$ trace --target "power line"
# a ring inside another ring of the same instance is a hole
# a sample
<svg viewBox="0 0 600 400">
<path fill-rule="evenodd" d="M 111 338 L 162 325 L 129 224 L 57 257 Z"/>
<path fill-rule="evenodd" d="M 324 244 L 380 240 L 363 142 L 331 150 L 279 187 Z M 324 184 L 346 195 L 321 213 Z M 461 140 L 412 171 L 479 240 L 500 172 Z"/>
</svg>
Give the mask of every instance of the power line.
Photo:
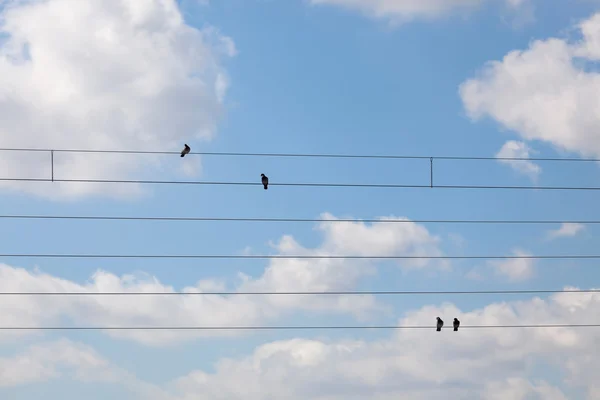
<svg viewBox="0 0 600 400">
<path fill-rule="evenodd" d="M 150 296 L 187 296 L 210 295 L 318 295 L 464 295 L 487 294 L 540 294 L 563 293 L 600 293 L 600 289 L 585 289 L 579 290 L 558 289 L 554 290 L 506 290 L 484 291 L 340 291 L 318 292 L 210 292 L 0 292 L 0 296 L 5 295 L 28 296 Z"/>
<path fill-rule="evenodd" d="M 231 255 L 201 255 L 197 254 L 193 255 L 144 255 L 138 254 L 134 255 L 114 254 L 0 254 L 0 257 L 25 258 L 117 258 L 130 259 L 134 258 L 139 259 L 387 259 L 391 260 L 394 259 L 599 259 L 600 255 L 519 255 L 489 256 L 363 256 L 341 255 Z"/>
<path fill-rule="evenodd" d="M 141 216 L 139 217 L 119 216 L 85 216 L 77 215 L 73 216 L 59 215 L 0 215 L 0 219 L 28 219 L 71 220 L 109 220 L 132 221 L 195 221 L 218 222 L 297 222 L 320 223 L 340 223 L 344 222 L 359 223 L 430 223 L 453 224 L 600 224 L 600 220 L 487 220 L 435 219 L 345 219 L 291 218 L 275 218 L 259 217 L 255 218 L 243 217 L 158 217 Z"/>
<path fill-rule="evenodd" d="M 367 330 L 371 329 L 384 330 L 417 329 L 435 329 L 435 326 L 420 325 L 406 326 L 383 325 L 385 326 L 155 326 L 135 327 L 131 326 L 119 327 L 94 327 L 90 326 L 56 327 L 0 327 L 0 330 L 96 330 L 162 330 L 179 331 L 183 330 L 208 331 L 223 330 L 221 331 L 260 330 Z M 460 329 L 507 329 L 530 328 L 538 329 L 543 328 L 599 328 L 600 324 L 542 324 L 539 325 L 461 325 Z"/>
<path fill-rule="evenodd" d="M 434 188 L 441 189 L 494 189 L 517 190 L 566 190 L 589 191 L 600 191 L 600 187 L 596 186 L 514 186 L 499 185 L 497 186 L 491 185 L 439 185 L 429 184 L 425 185 L 409 184 L 369 184 L 347 183 L 284 183 L 270 182 L 268 186 L 309 187 L 326 187 L 367 188 L 426 188 L 430 189 Z M 231 186 L 262 186 L 261 182 L 238 182 L 216 181 L 181 181 L 159 180 L 113 180 L 91 179 L 68 179 L 46 178 L 0 178 L 0 181 L 11 182 L 46 182 L 69 183 L 102 183 L 125 184 L 158 184 L 181 185 L 208 185 Z"/>
<path fill-rule="evenodd" d="M 428 156 L 406 155 L 385 155 L 363 154 L 344 154 L 310 153 L 265 153 L 243 152 L 191 152 L 187 155 L 222 156 L 249 157 L 270 157 L 303 158 L 354 158 L 377 159 L 427 159 L 450 160 L 491 160 L 524 161 L 547 161 L 570 162 L 600 162 L 600 159 L 594 158 L 541 158 L 507 157 L 461 156 Z M 12 148 L 0 148 L 0 151 L 31 152 L 79 153 L 99 153 L 122 154 L 143 154 L 166 155 L 179 155 L 180 151 L 156 151 L 134 150 L 105 150 L 83 149 L 56 149 Z"/>
</svg>

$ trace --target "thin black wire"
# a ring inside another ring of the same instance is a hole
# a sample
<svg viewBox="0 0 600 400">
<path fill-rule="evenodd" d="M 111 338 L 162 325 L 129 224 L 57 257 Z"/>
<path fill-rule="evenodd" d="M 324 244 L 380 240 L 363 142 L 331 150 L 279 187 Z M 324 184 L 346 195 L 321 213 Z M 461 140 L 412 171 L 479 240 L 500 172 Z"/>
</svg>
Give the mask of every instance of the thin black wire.
<svg viewBox="0 0 600 400">
<path fill-rule="evenodd" d="M 600 259 L 600 255 L 515 255 L 493 256 L 362 256 L 340 255 L 197 255 L 144 255 L 88 254 L 0 254 L 0 257 L 27 258 L 125 258 L 148 259 L 236 259 L 391 259 L 497 259 Z"/>
<path fill-rule="evenodd" d="M 359 188 L 418 188 L 459 189 L 496 189 L 519 190 L 567 190 L 590 191 L 600 191 L 600 187 L 562 186 L 504 186 L 482 185 L 448 185 L 384 184 L 317 183 L 269 183 L 269 186 L 314 187 L 336 187 Z M 261 182 L 236 182 L 214 181 L 179 181 L 157 180 L 111 180 L 89 179 L 25 178 L 0 178 L 0 181 L 44 182 L 94 183 L 135 184 L 162 184 L 203 185 L 238 186 L 262 186 Z"/>
<path fill-rule="evenodd" d="M 506 290 L 484 291 L 340 291 L 318 292 L 0 292 L 0 296 L 5 295 L 30 296 L 146 296 L 150 295 L 155 296 L 178 296 L 201 295 L 304 295 L 464 295 L 487 294 L 540 294 L 563 293 L 600 293 L 600 289 L 583 289 L 581 290 L 557 289 L 555 290 Z"/>
<path fill-rule="evenodd" d="M 322 223 L 340 223 L 344 222 L 361 223 L 429 223 L 460 224 L 600 224 L 600 220 L 457 220 L 435 219 L 426 220 L 422 219 L 329 219 L 293 218 L 269 218 L 261 217 L 257 218 L 239 217 L 151 217 L 144 216 L 140 217 L 114 216 L 62 216 L 40 215 L 0 215 L 0 219 L 34 219 L 79 220 L 111 220 L 134 221 L 202 221 L 225 222 L 299 222 Z"/>
<path fill-rule="evenodd" d="M 176 327 L 174 326 L 118 327 L 83 327 L 79 326 L 73 327 L 0 327 L 0 330 L 105 330 L 168 330 L 172 331 L 187 330 L 205 331 L 209 330 L 213 331 L 218 330 L 228 331 L 251 330 L 366 330 L 370 329 L 385 330 L 416 329 L 435 329 L 435 326 L 398 326 L 390 325 L 388 326 L 180 326 Z M 599 328 L 600 324 L 542 324 L 540 325 L 461 325 L 460 329 L 504 329 L 527 328 Z"/>
<path fill-rule="evenodd" d="M 263 153 L 241 152 L 191 152 L 187 155 L 222 156 L 265 157 L 285 157 L 308 158 L 350 158 L 385 159 L 425 159 L 454 160 L 501 160 L 524 161 L 550 161 L 583 162 L 600 162 L 600 159 L 594 158 L 535 158 L 513 157 L 497 157 L 465 156 L 420 156 L 398 155 L 380 155 L 358 154 L 338 154 L 316 153 Z M 82 149 L 44 149 L 22 148 L 0 148 L 0 151 L 44 152 L 83 153 L 101 153 L 124 154 L 146 154 L 179 155 L 180 151 L 153 151 L 131 150 L 104 150 Z"/>
</svg>

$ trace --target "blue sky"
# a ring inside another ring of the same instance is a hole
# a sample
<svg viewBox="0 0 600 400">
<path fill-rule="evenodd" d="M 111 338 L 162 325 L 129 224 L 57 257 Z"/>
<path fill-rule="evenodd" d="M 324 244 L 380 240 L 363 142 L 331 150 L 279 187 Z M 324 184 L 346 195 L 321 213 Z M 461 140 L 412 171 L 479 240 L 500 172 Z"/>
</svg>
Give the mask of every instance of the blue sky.
<svg viewBox="0 0 600 400">
<path fill-rule="evenodd" d="M 598 74 L 591 67 L 572 76 L 579 67 L 574 57 L 597 61 L 595 2 L 555 1 L 552 9 L 534 0 L 513 9 L 500 0 L 449 11 L 432 20 L 421 18 L 395 24 L 405 1 L 380 1 L 381 18 L 344 6 L 295 1 L 214 1 L 209 4 L 151 0 L 136 8 L 132 0 L 112 0 L 106 3 L 51 0 L 3 9 L 2 30 L 13 38 L 0 49 L 0 88 L 0 147 L 178 150 L 185 141 L 193 151 L 378 154 L 492 157 L 500 153 L 528 157 L 600 157 L 599 124 L 593 96 Z M 43 394 L 59 398 L 146 398 L 184 400 L 203 392 L 207 399 L 301 396 L 324 400 L 377 392 L 377 398 L 439 398 L 448 390 L 458 398 L 526 398 L 594 398 L 600 391 L 582 369 L 591 368 L 584 356 L 599 333 L 570 330 L 563 335 L 466 331 L 470 348 L 453 337 L 436 341 L 422 332 L 267 332 L 237 337 L 194 338 L 143 336 L 114 337 L 102 332 L 59 332 L 0 338 L 0 395 L 13 399 L 33 399 Z M 531 254 L 595 254 L 597 247 L 596 226 L 575 227 L 571 234 L 550 237 L 561 225 L 367 224 L 347 224 L 270 223 L 20 220 L 2 219 L 0 253 L 193 254 L 265 254 L 309 252 L 321 253 L 488 255 Z M 318 218 L 325 212 L 339 218 L 405 217 L 411 219 L 531 219 L 600 220 L 593 191 L 547 191 L 288 187 L 148 185 L 141 194 L 104 185 L 76 184 L 5 183 L 0 198 L 0 214 Z M 284 285 L 290 290 L 471 290 L 593 288 L 598 278 L 595 260 L 516 262 L 452 261 L 443 269 L 438 261 L 410 269 L 396 263 L 292 263 L 262 260 L 158 260 L 5 259 L 0 290 L 69 290 L 69 285 L 134 290 L 143 284 L 166 285 L 177 291 L 194 286 L 208 290 L 276 289 Z M 4 298 L 2 325 L 240 325 L 433 324 L 438 314 L 449 324 L 456 315 L 466 324 L 587 323 L 600 306 L 600 296 L 566 294 L 556 297 L 523 295 L 487 296 L 382 296 L 349 304 L 330 298 L 320 302 L 242 297 L 205 302 L 199 297 Z M 56 175 L 65 178 L 259 181 L 262 172 L 275 182 L 429 184 L 429 160 L 342 159 L 164 156 L 106 155 L 91 158 L 58 153 Z M 441 185 L 596 186 L 596 164 L 541 162 L 520 168 L 494 161 L 435 160 L 434 182 Z M 5 153 L 2 178 L 43 176 L 49 172 L 47 154 Z M 266 347 L 277 349 L 264 368 L 288 372 L 288 378 L 246 368 L 245 359 L 258 360 Z M 314 370 L 330 371 L 323 375 L 298 370 L 290 356 L 316 357 Z M 347 357 L 334 352 L 348 339 L 365 345 Z M 430 377 L 419 369 L 427 370 L 437 348 L 445 361 Z M 573 368 L 569 371 L 543 363 L 566 355 Z M 31 56 L 20 63 L 13 60 L 24 42 L 32 48 Z M 113 377 L 125 370 L 137 377 L 126 384 Z M 397 361 L 389 361 L 377 346 L 391 346 Z M 590 36 L 583 41 L 577 24 L 587 20 Z M 225 76 L 228 83 L 224 101 L 215 90 Z M 460 357 L 462 376 L 450 368 L 453 357 Z M 99 269 L 110 282 L 91 279 Z M 118 6 L 130 10 L 132 17 L 117 15 Z M 533 41 L 557 38 L 539 49 Z M 352 374 L 376 377 L 355 383 Z M 496 354 L 504 346 L 514 359 Z M 211 374 L 203 382 L 193 370 Z M 503 58 L 514 49 L 526 54 Z M 535 18 L 518 23 L 530 11 Z M 105 367 L 89 360 L 105 359 Z M 202 86 L 189 76 L 200 75 Z"/>
</svg>

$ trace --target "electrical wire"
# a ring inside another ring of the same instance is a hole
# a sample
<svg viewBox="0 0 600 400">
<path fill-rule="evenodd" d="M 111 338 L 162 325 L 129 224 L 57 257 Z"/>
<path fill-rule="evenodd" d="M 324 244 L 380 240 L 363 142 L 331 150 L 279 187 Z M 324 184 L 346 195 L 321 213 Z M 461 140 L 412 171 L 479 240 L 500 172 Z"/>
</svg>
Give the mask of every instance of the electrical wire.
<svg viewBox="0 0 600 400">
<path fill-rule="evenodd" d="M 462 160 L 485 160 L 540 161 L 577 162 L 600 162 L 599 158 L 536 158 L 514 157 L 457 156 L 428 156 L 406 155 L 386 155 L 364 154 L 338 154 L 316 153 L 265 153 L 243 152 L 189 152 L 187 156 L 193 155 L 214 156 L 255 157 L 280 157 L 303 158 L 354 158 L 377 159 L 395 159 Z M 62 149 L 6 148 L 0 148 L 0 151 L 27 152 L 44 152 L 67 153 L 99 153 L 122 154 L 143 154 L 166 155 L 179 155 L 180 151 L 157 151 L 135 150 L 109 150 L 87 149 Z"/>
<path fill-rule="evenodd" d="M 474 256 L 354 256 L 332 255 L 327 256 L 305 255 L 139 255 L 91 254 L 0 254 L 0 257 L 39 258 L 147 258 L 274 259 L 599 259 L 600 255 Z M 600 289 L 578 290 L 507 290 L 485 291 L 356 291 L 310 292 L 118 292 L 0 292 L 0 295 L 84 296 L 201 295 L 409 295 L 488 294 L 597 293 Z M 2 215 L 3 219 L 74 219 L 97 220 L 195 221 L 291 222 L 350 222 L 395 223 L 416 222 L 425 223 L 520 224 L 551 224 L 568 223 L 599 224 L 600 220 L 580 221 L 515 220 L 372 220 L 340 219 L 336 220 L 289 218 L 228 218 L 206 217 L 145 217 Z M 281 330 L 367 330 L 434 329 L 435 326 L 412 325 L 408 326 L 383 325 L 379 326 L 139 326 L 84 326 L 0 327 L 0 330 L 68 330 L 72 331 L 109 330 L 192 330 L 196 331 Z M 241 153 L 224 152 L 193 152 L 188 155 L 262 157 L 399 159 L 459 160 L 600 162 L 599 158 L 531 158 L 509 157 L 423 156 L 350 154 Z M 600 187 L 566 186 L 522 186 L 436 185 L 379 184 L 341 183 L 310 183 L 270 182 L 270 186 L 378 188 L 430 188 L 455 189 L 561 190 L 599 191 Z M 177 181 L 161 180 L 110 180 L 88 179 L 52 179 L 33 178 L 0 178 L 1 181 L 139 184 L 162 184 L 259 186 L 260 182 Z M 599 328 L 600 324 L 527 324 L 523 325 L 464 325 L 459 329 L 496 329 Z M 38 149 L 18 149 L 0 148 L 0 151 L 26 151 L 60 153 L 167 154 L 176 155 L 180 152 L 125 150 Z"/>
<path fill-rule="evenodd" d="M 523 190 L 544 190 L 600 191 L 600 187 L 596 186 L 514 186 L 500 185 L 496 186 L 492 185 L 438 185 L 433 183 L 424 185 L 410 184 L 369 184 L 347 183 L 282 183 L 270 182 L 268 186 L 307 187 L 320 187 L 371 188 L 401 188 L 456 189 L 486 189 Z M 157 184 L 180 185 L 208 185 L 231 186 L 262 186 L 261 182 L 238 182 L 216 181 L 181 181 L 159 180 L 113 180 L 91 179 L 68 179 L 46 178 L 0 178 L 0 181 L 11 182 L 45 182 L 68 183 L 102 183 L 125 184 Z"/>
<path fill-rule="evenodd" d="M 347 219 L 289 218 L 275 218 L 259 217 L 255 218 L 243 217 L 159 217 L 140 216 L 138 217 L 118 216 L 91 216 L 73 215 L 69 216 L 65 215 L 0 215 L 0 219 L 29 219 L 52 220 L 113 220 L 124 221 L 195 221 L 218 222 L 296 222 L 319 223 L 390 223 L 429 223 L 452 224 L 600 224 L 600 220 L 487 220 L 435 219 Z"/>
<path fill-rule="evenodd" d="M 515 255 L 493 256 L 362 256 L 340 255 L 223 255 L 154 255 L 94 254 L 0 254 L 0 257 L 23 258 L 121 258 L 125 259 L 129 258 L 144 259 L 385 259 L 389 260 L 396 259 L 599 259 L 600 255 Z"/>
<path fill-rule="evenodd" d="M 339 291 L 317 292 L 298 291 L 294 292 L 0 292 L 0 296 L 16 295 L 17 296 L 182 296 L 215 295 L 229 296 L 236 295 L 457 295 L 502 294 L 541 294 L 564 293 L 600 293 L 600 289 L 558 289 L 554 290 L 512 290 L 470 291 L 395 291 L 391 290 L 387 291 Z"/>
<path fill-rule="evenodd" d="M 368 329 L 383 330 L 418 329 L 435 329 L 435 326 L 417 325 L 407 326 L 384 325 L 382 326 L 147 326 L 143 327 L 123 326 L 117 327 L 113 326 L 99 327 L 86 326 L 44 327 L 0 327 L 0 330 L 65 330 L 73 331 L 78 330 L 146 330 L 144 331 L 157 330 L 182 331 L 182 330 L 209 331 L 214 331 L 219 330 L 223 331 L 260 330 L 370 330 Z M 600 324 L 541 324 L 538 325 L 461 325 L 459 329 L 507 329 L 530 328 L 538 329 L 545 328 L 599 328 Z"/>
</svg>

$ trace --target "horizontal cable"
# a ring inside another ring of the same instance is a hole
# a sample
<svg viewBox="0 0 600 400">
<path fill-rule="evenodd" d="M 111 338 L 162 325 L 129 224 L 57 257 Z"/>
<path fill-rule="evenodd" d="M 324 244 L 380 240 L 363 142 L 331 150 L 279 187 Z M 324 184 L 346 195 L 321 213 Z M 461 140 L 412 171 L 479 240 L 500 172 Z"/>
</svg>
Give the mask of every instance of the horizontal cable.
<svg viewBox="0 0 600 400">
<path fill-rule="evenodd" d="M 408 184 L 362 184 L 340 183 L 271 183 L 270 181 L 269 186 L 313 187 L 336 187 L 359 188 L 426 188 L 430 189 L 434 188 L 441 189 L 496 189 L 519 190 L 567 190 L 590 191 L 600 191 L 600 187 L 596 186 L 515 186 L 471 185 L 432 185 L 428 184 L 424 185 Z M 215 181 L 180 181 L 158 180 L 112 180 L 90 179 L 68 179 L 34 178 L 0 178 L 0 181 L 13 182 L 17 181 L 22 182 L 38 182 L 101 183 L 126 184 L 154 184 L 209 185 L 232 186 L 262 186 L 261 182 L 237 182 Z"/>
<path fill-rule="evenodd" d="M 567 293 L 600 293 L 600 289 L 566 290 L 557 289 L 555 290 L 506 290 L 484 291 L 340 291 L 318 292 L 212 292 L 0 292 L 0 295 L 33 296 L 150 296 L 168 296 L 217 295 L 460 295 L 491 294 L 522 294 Z"/>
<path fill-rule="evenodd" d="M 0 215 L 0 219 L 35 219 L 66 220 L 111 220 L 134 221 L 203 221 L 222 222 L 226 221 L 233 222 L 299 222 L 322 223 L 340 223 L 344 222 L 361 223 L 433 223 L 456 224 L 600 224 L 600 220 L 475 220 L 423 219 L 321 219 L 299 218 L 273 218 L 259 217 L 255 218 L 241 217 L 156 217 L 141 216 L 139 217 L 117 216 L 82 216 L 78 215 L 74 216 L 58 215 Z"/>
<path fill-rule="evenodd" d="M 367 330 L 371 329 L 384 330 L 417 329 L 435 329 L 435 326 L 397 326 L 391 325 L 389 326 L 157 326 L 135 327 L 131 326 L 123 327 L 83 327 L 79 326 L 73 327 L 0 327 L 0 330 L 105 330 L 168 330 L 172 331 L 187 330 L 205 331 L 210 330 L 236 331 L 243 330 Z M 539 325 L 470 325 L 460 326 L 460 329 L 504 329 L 529 328 L 599 328 L 600 324 L 543 324 Z M 450 330 L 451 326 L 445 329 Z"/>
<path fill-rule="evenodd" d="M 126 255 L 122 254 L 118 255 L 114 254 L 0 254 L 0 257 L 29 258 L 136 258 L 141 259 L 145 258 L 180 259 L 599 259 L 600 255 L 515 255 L 493 256 L 363 256 L 341 255 L 197 255 Z"/>
<path fill-rule="evenodd" d="M 222 156 L 265 157 L 318 158 L 355 158 L 378 159 L 428 159 L 451 160 L 503 160 L 526 161 L 549 161 L 582 162 L 600 162 L 600 159 L 594 158 L 540 158 L 473 156 L 433 156 L 399 155 L 348 154 L 306 153 L 264 153 L 242 152 L 191 152 L 187 155 Z M 0 148 L 0 151 L 31 152 L 94 153 L 127 154 L 146 154 L 179 155 L 181 151 L 155 151 L 133 150 L 105 150 L 83 149 L 49 149 L 17 148 Z"/>
</svg>

